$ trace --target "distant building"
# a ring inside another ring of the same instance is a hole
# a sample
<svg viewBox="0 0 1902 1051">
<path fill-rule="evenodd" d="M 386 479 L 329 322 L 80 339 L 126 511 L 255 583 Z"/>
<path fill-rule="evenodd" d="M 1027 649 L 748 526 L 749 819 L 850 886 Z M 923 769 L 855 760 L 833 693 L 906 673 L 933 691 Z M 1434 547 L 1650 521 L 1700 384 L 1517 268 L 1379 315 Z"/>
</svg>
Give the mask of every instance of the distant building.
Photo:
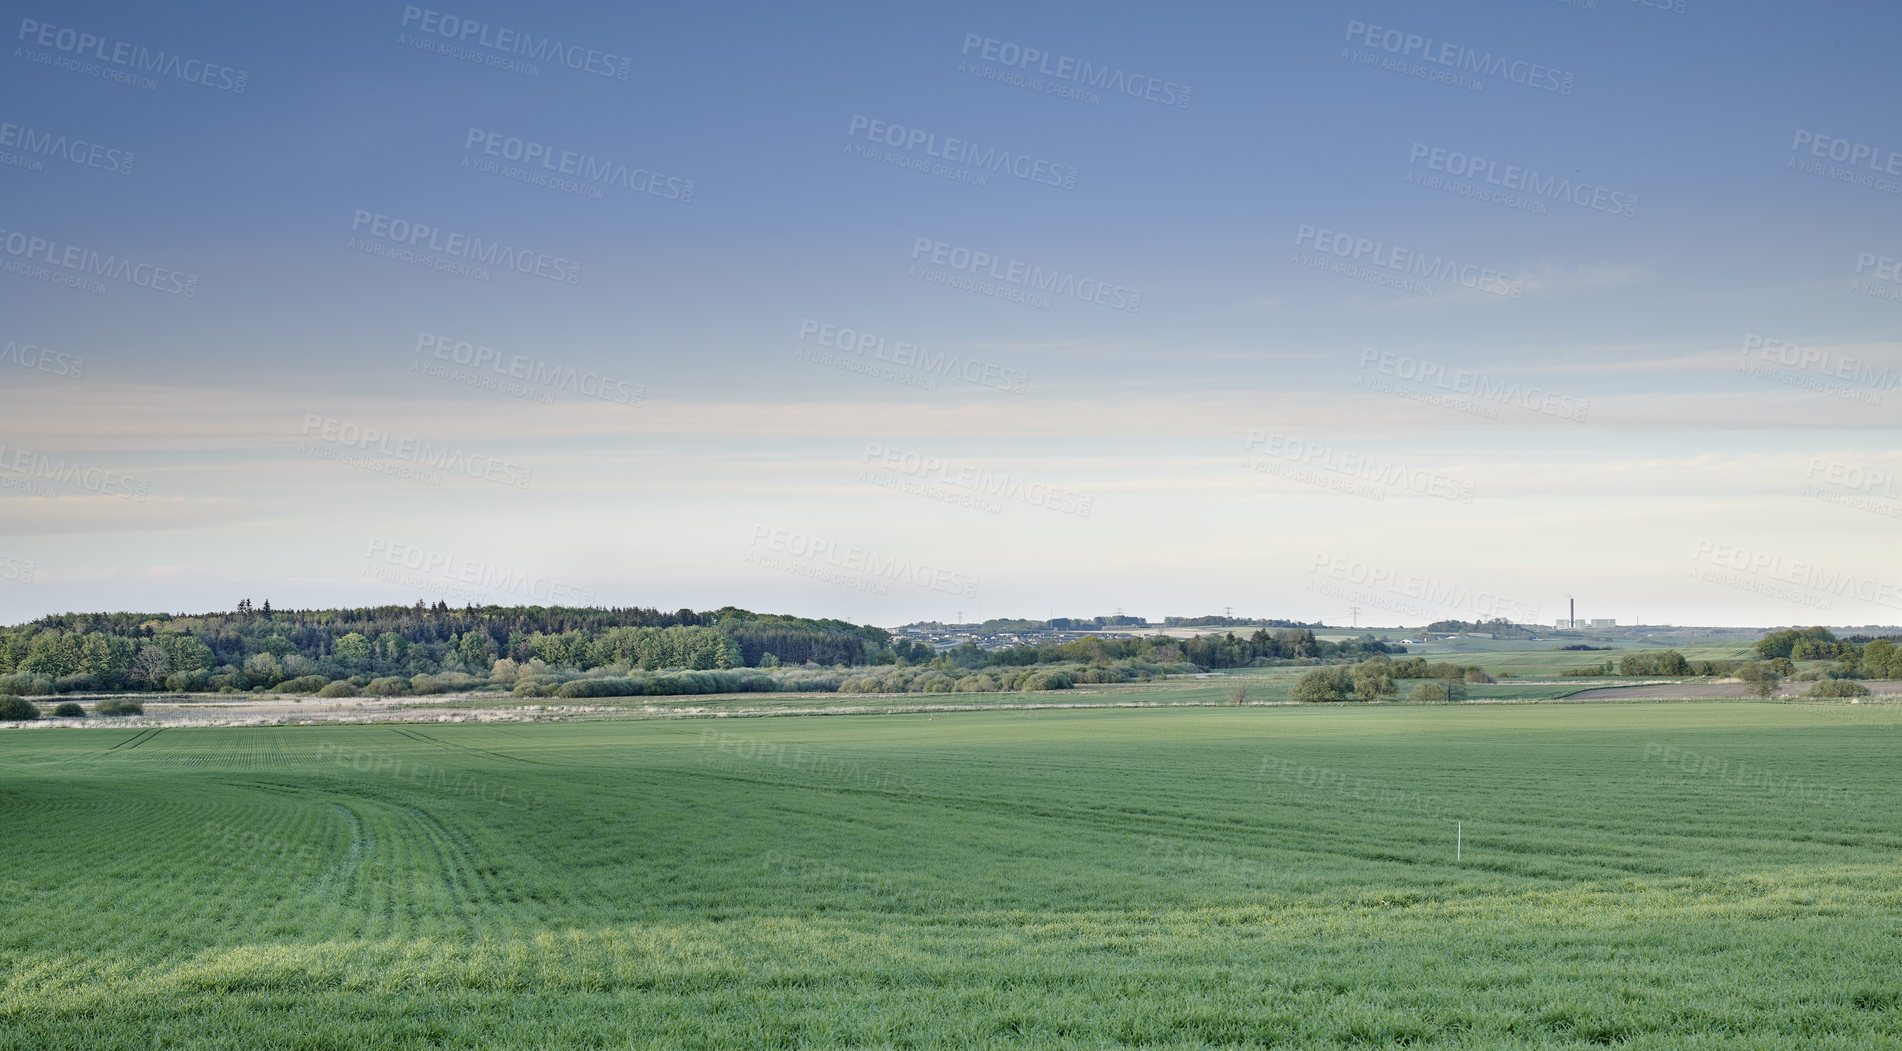
<svg viewBox="0 0 1902 1051">
<path fill-rule="evenodd" d="M 1597 629 L 1612 628 L 1616 626 L 1615 618 L 1592 618 L 1589 623 L 1591 628 Z"/>
<path fill-rule="evenodd" d="M 1555 627 L 1559 629 L 1569 629 L 1573 627 L 1573 621 L 1567 618 L 1558 618 L 1555 622 Z"/>
</svg>

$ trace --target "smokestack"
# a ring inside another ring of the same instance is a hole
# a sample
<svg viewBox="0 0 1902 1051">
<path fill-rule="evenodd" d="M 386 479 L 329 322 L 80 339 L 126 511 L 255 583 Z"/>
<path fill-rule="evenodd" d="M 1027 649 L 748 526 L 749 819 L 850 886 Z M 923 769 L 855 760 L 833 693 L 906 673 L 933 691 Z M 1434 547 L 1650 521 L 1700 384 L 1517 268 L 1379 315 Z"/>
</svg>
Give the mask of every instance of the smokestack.
<svg viewBox="0 0 1902 1051">
<path fill-rule="evenodd" d="M 1576 628 L 1576 621 L 1575 598 L 1568 600 L 1568 625 L 1573 628 Z"/>
</svg>

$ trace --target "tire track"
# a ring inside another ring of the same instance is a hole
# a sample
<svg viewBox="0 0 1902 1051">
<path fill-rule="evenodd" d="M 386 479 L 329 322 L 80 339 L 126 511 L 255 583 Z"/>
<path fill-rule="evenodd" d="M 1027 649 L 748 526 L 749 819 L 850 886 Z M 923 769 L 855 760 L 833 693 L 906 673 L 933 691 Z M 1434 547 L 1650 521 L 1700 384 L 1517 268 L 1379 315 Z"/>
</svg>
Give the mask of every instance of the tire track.
<svg viewBox="0 0 1902 1051">
<path fill-rule="evenodd" d="M 155 735 L 160 728 L 158 727 L 151 727 L 140 731 L 132 737 L 121 741 L 105 750 L 105 752 L 110 752 L 139 740 L 141 738 L 150 735 Z"/>
<path fill-rule="evenodd" d="M 388 863 L 400 865 L 406 848 L 415 852 L 409 864 L 420 863 L 439 879 L 449 905 L 443 914 L 474 935 L 481 910 L 493 907 L 507 908 L 519 903 L 519 888 L 509 886 L 499 871 L 491 873 L 482 861 L 490 853 L 477 847 L 468 832 L 420 806 L 375 794 L 359 794 L 357 785 L 346 783 L 324 790 L 314 790 L 312 786 L 275 781 L 268 778 L 247 778 L 226 783 L 323 799 L 348 821 L 354 835 L 347 859 L 336 863 L 310 891 L 313 896 L 328 893 L 341 900 L 365 889 L 358 869 L 381 848 Z M 387 843 L 372 830 L 372 822 L 357 812 L 356 808 L 372 808 L 368 813 L 388 813 L 397 824 L 384 829 L 390 839 Z M 349 799 L 349 806 L 335 801 L 339 794 Z M 559 880 L 551 880 L 551 886 L 559 887 Z M 386 902 L 385 912 L 396 906 Z M 394 921 L 393 913 L 383 918 Z"/>
<path fill-rule="evenodd" d="M 547 766 L 559 765 L 488 750 L 472 748 L 437 739 L 416 731 L 396 728 L 396 732 L 417 740 L 448 748 L 453 748 L 473 754 L 484 755 L 505 760 Z"/>
<path fill-rule="evenodd" d="M 426 849 L 447 893 L 449 914 L 473 935 L 477 930 L 478 910 L 485 907 L 509 905 L 490 876 L 483 869 L 479 860 L 483 854 L 464 831 L 417 807 L 398 803 L 384 803 L 390 808 L 406 816 L 418 843 Z"/>
<path fill-rule="evenodd" d="M 360 816 L 349 808 L 335 802 L 329 802 L 332 809 L 344 819 L 352 834 L 352 840 L 343 858 L 331 866 L 312 885 L 308 893 L 313 896 L 323 895 L 340 886 L 331 896 L 338 900 L 346 898 L 351 892 L 350 883 L 361 867 L 363 859 L 375 846 L 374 834 L 367 830 Z"/>
</svg>

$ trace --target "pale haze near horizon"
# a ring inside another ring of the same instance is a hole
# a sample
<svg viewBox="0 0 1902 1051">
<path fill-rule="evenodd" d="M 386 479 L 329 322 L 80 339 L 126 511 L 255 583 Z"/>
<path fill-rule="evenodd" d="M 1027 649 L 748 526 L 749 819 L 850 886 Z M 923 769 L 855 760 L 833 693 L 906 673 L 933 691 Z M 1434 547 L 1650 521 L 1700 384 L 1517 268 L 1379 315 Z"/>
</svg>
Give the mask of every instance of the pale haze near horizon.
<svg viewBox="0 0 1902 1051">
<path fill-rule="evenodd" d="M 1 69 L 0 174 L 0 229 L 196 279 L 189 296 L 107 276 L 96 292 L 43 278 L 63 266 L 7 246 L 0 302 L 0 620 L 69 611 L 226 609 L 245 597 L 287 608 L 444 601 L 752 608 L 889 625 L 920 619 L 1212 613 L 1379 625 L 1498 616 L 1550 624 L 1576 595 L 1579 617 L 1682 624 L 1902 623 L 1902 447 L 1896 429 L 1902 350 L 1902 157 L 1888 53 L 1902 14 L 1876 5 L 1822 22 L 1794 5 L 1561 3 L 1023 11 L 1001 4 L 927 12 L 734 6 L 657 14 L 595 6 L 349 4 L 282 11 L 200 4 L 183 16 L 106 2 L 21 7 Z M 160 72 L 149 90 L 32 58 L 64 55 L 60 28 L 245 73 L 243 92 Z M 556 39 L 596 69 L 499 69 L 501 31 Z M 543 276 L 491 268 L 487 281 L 444 270 L 476 238 L 534 258 Z M 604 177 L 560 187 L 556 167 L 525 163 L 529 147 L 590 158 Z M 1026 297 L 1014 260 L 1057 277 L 1045 303 L 955 288 L 965 278 Z M 445 18 L 480 27 L 460 58 L 443 55 Z M 1082 61 L 1141 92 L 1078 85 Z M 45 152 L 55 138 L 131 157 L 119 171 L 99 152 Z M 1463 73 L 1461 54 L 1499 60 Z"/>
</svg>

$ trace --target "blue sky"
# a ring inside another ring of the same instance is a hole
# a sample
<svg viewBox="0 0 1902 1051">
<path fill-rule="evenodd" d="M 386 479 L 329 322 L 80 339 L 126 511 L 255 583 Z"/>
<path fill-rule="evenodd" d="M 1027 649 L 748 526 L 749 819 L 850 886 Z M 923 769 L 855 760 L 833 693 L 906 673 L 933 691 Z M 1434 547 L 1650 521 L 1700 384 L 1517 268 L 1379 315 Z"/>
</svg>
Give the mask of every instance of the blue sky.
<svg viewBox="0 0 1902 1051">
<path fill-rule="evenodd" d="M 0 517 L 0 618 L 96 608 L 222 609 L 247 596 L 283 606 L 580 596 L 604 603 L 787 610 L 892 624 L 925 617 L 1208 611 L 1398 624 L 1503 611 L 1550 621 L 1573 593 L 1590 615 L 1675 623 L 1902 623 L 1898 441 L 1902 149 L 1888 52 L 1902 16 L 1886 5 L 1521 3 L 1061 7 L 722 6 L 655 12 L 606 5 L 16 6 L 0 68 L 0 230 L 198 278 L 191 297 L 108 278 L 100 292 L 57 283 L 16 237 L 0 263 Z M 242 93 L 160 72 L 149 89 L 75 69 L 79 35 L 245 74 Z M 516 61 L 478 41 L 525 33 L 608 75 L 543 63 L 534 75 L 441 54 L 449 24 L 480 24 L 467 55 Z M 386 256 L 416 223 L 439 244 L 500 243 L 547 274 L 445 272 L 453 255 Z M 1079 98 L 1011 82 L 1001 58 L 1031 49 L 1040 87 L 1094 90 L 1038 73 L 1083 62 L 1155 92 Z M 592 157 L 607 177 L 541 186 L 500 172 L 527 149 Z M 945 265 L 972 252 L 1038 268 L 1066 293 L 1049 295 Z M 953 139 L 1022 160 L 1027 178 L 924 155 Z M 1030 303 L 956 286 L 967 276 Z"/>
</svg>

